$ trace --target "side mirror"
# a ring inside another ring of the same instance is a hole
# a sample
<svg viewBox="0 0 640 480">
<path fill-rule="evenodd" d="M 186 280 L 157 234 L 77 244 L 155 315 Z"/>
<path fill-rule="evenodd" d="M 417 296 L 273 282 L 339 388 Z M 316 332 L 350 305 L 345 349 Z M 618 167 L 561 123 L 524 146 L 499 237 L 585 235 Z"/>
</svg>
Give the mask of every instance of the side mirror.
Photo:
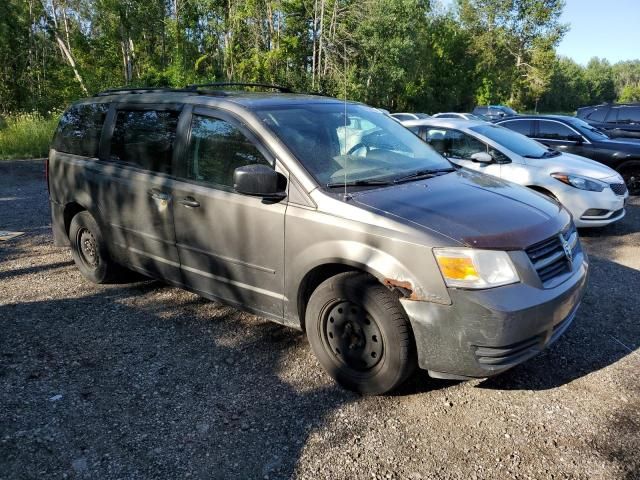
<svg viewBox="0 0 640 480">
<path fill-rule="evenodd" d="M 575 134 L 571 134 L 573 135 L 568 135 L 567 140 L 578 144 L 582 144 L 583 143 L 583 139 L 582 136 Z"/>
<path fill-rule="evenodd" d="M 478 152 L 471 155 L 470 159 L 475 162 L 485 164 L 493 163 L 494 159 L 493 158 L 489 153 L 483 152 Z"/>
<path fill-rule="evenodd" d="M 254 164 L 239 167 L 234 170 L 233 178 L 234 188 L 236 192 L 247 195 L 273 199 L 281 199 L 286 197 L 286 177 L 268 166 L 260 164 Z"/>
</svg>

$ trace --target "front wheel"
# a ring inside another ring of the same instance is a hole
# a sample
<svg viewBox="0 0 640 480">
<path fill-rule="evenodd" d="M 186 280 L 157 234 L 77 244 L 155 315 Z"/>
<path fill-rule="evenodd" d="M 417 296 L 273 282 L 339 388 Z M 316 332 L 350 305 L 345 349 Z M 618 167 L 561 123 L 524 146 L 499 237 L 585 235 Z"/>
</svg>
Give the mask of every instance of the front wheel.
<svg viewBox="0 0 640 480">
<path fill-rule="evenodd" d="M 314 353 L 325 370 L 340 384 L 346 388 L 366 394 L 382 394 L 394 389 L 407 379 L 416 367 L 415 345 L 409 320 L 397 297 L 373 277 L 359 272 L 348 272 L 334 276 L 322 283 L 314 292 L 307 306 L 305 324 L 308 338 Z"/>
<path fill-rule="evenodd" d="M 625 169 L 621 173 L 630 195 L 640 195 L 640 165 L 636 166 L 632 166 Z"/>
</svg>

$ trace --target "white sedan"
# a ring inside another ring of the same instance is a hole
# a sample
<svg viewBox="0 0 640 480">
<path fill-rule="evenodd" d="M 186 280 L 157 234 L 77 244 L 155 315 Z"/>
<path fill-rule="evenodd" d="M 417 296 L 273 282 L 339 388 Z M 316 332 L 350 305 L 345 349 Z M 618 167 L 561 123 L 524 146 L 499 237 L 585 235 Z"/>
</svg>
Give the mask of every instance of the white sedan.
<svg viewBox="0 0 640 480">
<path fill-rule="evenodd" d="M 571 212 L 577 227 L 600 227 L 622 219 L 625 215 L 625 205 L 628 195 L 621 175 L 603 164 L 571 154 L 558 152 L 527 137 L 506 128 L 485 122 L 455 119 L 426 119 L 405 121 L 401 123 L 413 131 L 440 153 L 457 165 L 508 180 L 533 189 L 563 204 Z"/>
</svg>

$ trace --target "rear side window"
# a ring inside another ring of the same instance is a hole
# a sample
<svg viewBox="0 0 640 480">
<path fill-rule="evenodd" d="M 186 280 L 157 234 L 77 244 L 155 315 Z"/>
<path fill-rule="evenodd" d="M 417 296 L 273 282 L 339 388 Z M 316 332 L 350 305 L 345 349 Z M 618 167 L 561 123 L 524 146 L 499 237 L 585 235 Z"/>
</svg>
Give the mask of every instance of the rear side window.
<svg viewBox="0 0 640 480">
<path fill-rule="evenodd" d="M 256 164 L 261 164 L 274 167 L 257 148 L 237 127 L 226 121 L 211 117 L 193 115 L 190 140 L 187 156 L 188 160 L 187 177 L 193 180 L 205 182 L 225 187 L 233 187 L 233 174 L 235 169 L 241 166 Z"/>
<path fill-rule="evenodd" d="M 618 116 L 617 121 L 619 123 L 640 123 L 640 107 L 634 106 L 630 106 L 628 107 L 621 107 L 618 112 Z"/>
<path fill-rule="evenodd" d="M 53 148 L 58 151 L 72 154 L 90 157 L 96 157 L 98 153 L 99 143 L 103 125 L 109 105 L 102 103 L 100 104 L 86 104 L 73 106 L 64 113 L 58 126 L 53 144 Z"/>
<path fill-rule="evenodd" d="M 521 134 L 528 136 L 532 136 L 532 126 L 533 122 L 529 120 L 511 120 L 513 121 L 500 122 L 500 126 L 502 126 Z"/>
<path fill-rule="evenodd" d="M 539 131 L 538 138 L 552 140 L 568 140 L 570 136 L 578 135 L 573 130 L 566 126 L 561 123 L 541 120 L 539 122 Z"/>
<path fill-rule="evenodd" d="M 171 166 L 179 112 L 175 111 L 141 110 L 118 110 L 116 117 L 114 130 L 111 141 L 110 159 L 133 164 L 147 170 L 165 173 L 171 173 Z"/>
<path fill-rule="evenodd" d="M 610 123 L 614 123 L 617 121 L 618 109 L 619 108 L 610 108 L 606 117 L 605 121 Z"/>
<path fill-rule="evenodd" d="M 600 122 L 604 122 L 606 116 L 607 110 L 608 109 L 596 109 L 587 116 L 588 119 L 592 121 Z"/>
</svg>

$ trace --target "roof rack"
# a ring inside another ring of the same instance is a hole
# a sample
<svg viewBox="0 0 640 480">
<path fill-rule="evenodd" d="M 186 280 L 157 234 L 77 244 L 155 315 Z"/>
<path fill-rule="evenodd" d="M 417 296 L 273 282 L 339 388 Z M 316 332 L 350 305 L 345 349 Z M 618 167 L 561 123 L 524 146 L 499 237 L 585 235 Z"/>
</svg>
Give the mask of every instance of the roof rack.
<svg viewBox="0 0 640 480">
<path fill-rule="evenodd" d="M 294 93 L 290 88 L 278 85 L 268 84 L 263 83 L 231 82 L 213 82 L 215 83 L 190 84 L 185 87 L 185 90 L 190 91 L 196 91 L 200 88 L 211 87 L 219 88 L 218 87 L 234 86 L 251 87 L 255 87 L 269 89 L 273 89 L 277 90 L 282 93 Z"/>
<path fill-rule="evenodd" d="M 179 92 L 209 94 L 214 94 L 224 95 L 224 93 L 220 88 L 222 87 L 231 86 L 254 87 L 268 89 L 275 89 L 282 93 L 293 93 L 293 91 L 287 87 L 276 85 L 260 83 L 230 82 L 219 82 L 215 83 L 191 84 L 181 88 L 163 87 L 128 87 L 110 88 L 96 94 L 95 96 L 104 96 L 126 94 L 137 94 L 167 92 Z M 207 87 L 214 87 L 208 90 Z"/>
<path fill-rule="evenodd" d="M 104 96 L 118 94 L 138 94 L 160 92 L 173 92 L 188 91 L 185 89 L 179 89 L 168 87 L 122 87 L 120 88 L 110 88 L 96 94 L 96 96 Z"/>
</svg>

